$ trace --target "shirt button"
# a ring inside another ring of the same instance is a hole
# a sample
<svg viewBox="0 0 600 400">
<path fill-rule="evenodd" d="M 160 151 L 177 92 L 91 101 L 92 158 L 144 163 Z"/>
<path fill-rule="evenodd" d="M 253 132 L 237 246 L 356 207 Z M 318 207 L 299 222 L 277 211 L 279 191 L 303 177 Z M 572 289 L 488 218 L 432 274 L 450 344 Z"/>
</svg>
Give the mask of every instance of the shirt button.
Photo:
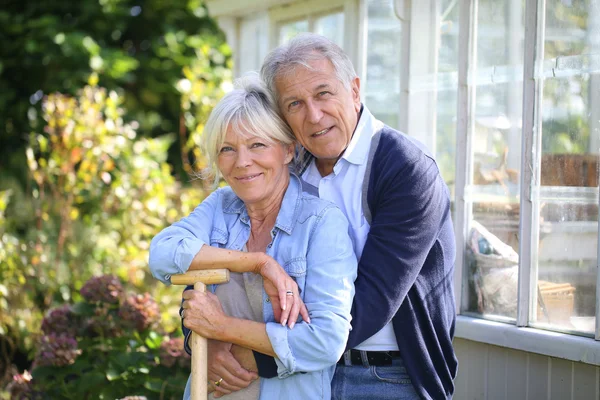
<svg viewBox="0 0 600 400">
<path fill-rule="evenodd" d="M 268 303 L 270 303 L 270 299 L 268 296 L 266 299 L 267 304 Z"/>
</svg>

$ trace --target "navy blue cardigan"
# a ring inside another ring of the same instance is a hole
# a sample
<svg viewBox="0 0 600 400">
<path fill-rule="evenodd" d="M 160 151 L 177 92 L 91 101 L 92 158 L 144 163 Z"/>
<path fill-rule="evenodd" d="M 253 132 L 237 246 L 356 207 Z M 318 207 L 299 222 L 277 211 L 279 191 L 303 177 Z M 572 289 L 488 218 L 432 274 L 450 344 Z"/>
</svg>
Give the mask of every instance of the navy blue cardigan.
<svg viewBox="0 0 600 400">
<path fill-rule="evenodd" d="M 422 146 L 407 136 L 386 126 L 374 136 L 365 180 L 367 189 L 365 214 L 371 225 L 358 267 L 358 276 L 355 282 L 356 293 L 352 309 L 352 328 L 346 348 L 351 349 L 370 337 L 392 320 L 400 352 L 413 385 L 424 399 L 447 399 L 452 398 L 458 363 L 452 345 L 455 323 L 455 306 L 453 290 L 453 277 L 455 257 L 455 241 L 450 212 L 449 191 L 440 174 L 437 164 Z M 272 358 L 255 352 L 260 377 L 276 377 L 275 363 Z"/>
<path fill-rule="evenodd" d="M 352 312 L 352 325 L 347 348 L 353 348 L 377 332 L 391 320 L 396 334 L 399 349 L 412 383 L 424 399 L 444 399 L 452 397 L 458 363 L 452 345 L 456 317 L 453 287 L 453 277 L 455 258 L 455 241 L 450 211 L 449 191 L 440 174 L 437 164 L 424 148 L 407 136 L 386 126 L 373 137 L 378 143 L 371 162 L 366 203 L 371 213 L 371 227 L 359 263 L 355 297 Z"/>
</svg>

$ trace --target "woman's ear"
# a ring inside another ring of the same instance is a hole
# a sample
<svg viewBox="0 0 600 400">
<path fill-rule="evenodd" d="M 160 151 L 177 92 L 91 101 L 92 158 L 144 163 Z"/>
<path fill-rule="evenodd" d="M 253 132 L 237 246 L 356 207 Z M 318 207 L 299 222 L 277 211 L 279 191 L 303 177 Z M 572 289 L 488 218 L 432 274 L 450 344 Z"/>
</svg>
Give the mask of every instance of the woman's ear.
<svg viewBox="0 0 600 400">
<path fill-rule="evenodd" d="M 295 143 L 292 143 L 288 145 L 284 145 L 284 147 L 286 154 L 284 160 L 284 164 L 288 164 L 293 160 L 295 151 Z"/>
</svg>

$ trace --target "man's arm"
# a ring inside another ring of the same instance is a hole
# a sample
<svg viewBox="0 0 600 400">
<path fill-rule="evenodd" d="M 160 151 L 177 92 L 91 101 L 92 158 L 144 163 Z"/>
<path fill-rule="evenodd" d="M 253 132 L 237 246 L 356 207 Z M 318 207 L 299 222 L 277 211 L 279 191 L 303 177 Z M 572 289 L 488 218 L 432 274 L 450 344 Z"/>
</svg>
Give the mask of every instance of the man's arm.
<svg viewBox="0 0 600 400">
<path fill-rule="evenodd" d="M 355 283 L 356 293 L 352 309 L 353 327 L 346 348 L 353 348 L 377 332 L 391 321 L 417 279 L 443 224 L 449 216 L 450 206 L 447 188 L 440 175 L 436 164 L 432 159 L 415 148 L 408 152 L 400 147 L 400 142 L 382 138 L 379 147 L 385 149 L 385 155 L 376 154 L 371 172 L 371 181 L 367 199 L 372 215 L 372 223 L 358 267 L 358 277 Z M 420 280 L 417 284 L 429 284 Z"/>
</svg>

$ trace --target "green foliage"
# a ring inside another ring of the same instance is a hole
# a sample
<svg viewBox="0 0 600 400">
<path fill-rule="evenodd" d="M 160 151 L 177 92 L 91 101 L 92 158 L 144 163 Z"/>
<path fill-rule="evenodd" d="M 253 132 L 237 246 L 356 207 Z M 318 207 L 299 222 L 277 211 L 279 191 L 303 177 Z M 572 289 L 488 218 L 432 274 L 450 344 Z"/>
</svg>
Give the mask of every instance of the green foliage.
<svg viewBox="0 0 600 400">
<path fill-rule="evenodd" d="M 198 98 L 213 98 L 223 79 L 229 79 L 230 51 L 224 41 L 223 34 L 209 16 L 201 0 L 98 0 L 73 2 L 5 2 L 0 11 L 0 85 L 0 155 L 5 168 L 24 182 L 25 178 L 23 172 L 25 139 L 29 132 L 37 130 L 42 126 L 41 100 L 49 93 L 58 92 L 73 95 L 88 82 L 90 75 L 100 85 L 111 90 L 120 90 L 128 112 L 126 119 L 139 121 L 138 133 L 144 137 L 154 137 L 169 133 L 174 134 L 169 160 L 183 179 L 187 179 L 182 173 L 180 148 L 187 140 L 185 127 L 196 126 L 191 120 L 197 115 L 184 116 L 181 107 L 181 96 L 176 84 L 183 78 L 183 68 L 191 70 L 204 82 L 196 88 Z"/>
<path fill-rule="evenodd" d="M 90 279 L 81 290 L 83 300 L 74 304 L 66 304 L 47 313 L 42 324 L 43 335 L 40 339 L 31 377 L 25 374 L 18 376 L 7 389 L 13 397 L 64 399 L 116 399 L 131 395 L 142 396 L 153 399 L 181 399 L 190 370 L 190 358 L 183 350 L 182 337 L 174 338 L 164 334 L 158 325 L 158 306 L 148 294 L 126 294 L 119 280 L 115 276 L 105 275 Z"/>
<path fill-rule="evenodd" d="M 590 122 L 585 110 L 590 108 L 587 100 L 589 96 L 590 84 L 589 76 L 579 76 L 566 79 L 549 79 L 544 82 L 544 99 L 547 106 L 544 114 L 542 144 L 542 149 L 544 153 L 562 154 L 560 153 L 580 154 L 588 152 L 594 152 L 594 149 L 590 149 Z"/>
<path fill-rule="evenodd" d="M 26 151 L 32 195 L 18 197 L 30 211 L 30 216 L 22 220 L 10 217 L 23 205 L 12 201 L 17 195 L 17 189 L 0 193 L 0 341 L 4 339 L 31 356 L 36 350 L 35 333 L 39 332 L 43 312 L 54 305 L 82 299 L 79 291 L 85 281 L 98 273 L 114 273 L 134 287 L 151 287 L 155 296 L 160 300 L 167 332 L 178 329 L 179 323 L 176 310 L 180 300 L 180 289 L 157 285 L 147 269 L 148 248 L 151 238 L 163 227 L 190 213 L 207 193 L 202 186 L 181 187 L 173 178 L 170 167 L 166 162 L 166 150 L 173 138 L 168 136 L 152 139 L 136 139 L 136 122 L 126 123 L 121 98 L 116 92 L 93 86 L 85 86 L 76 97 L 52 93 L 43 102 L 44 132 L 31 133 Z"/>
<path fill-rule="evenodd" d="M 37 338 L 44 313 L 56 304 L 81 301 L 79 289 L 93 274 L 114 273 L 133 287 L 148 287 L 159 303 L 165 332 L 179 330 L 178 307 L 182 289 L 157 284 L 147 269 L 147 253 L 150 240 L 161 228 L 190 213 L 208 192 L 201 182 L 188 178 L 204 165 L 196 148 L 206 117 L 231 82 L 230 51 L 201 0 L 100 0 L 89 2 L 6 2 L 0 11 L 0 129 L 0 311 L 0 386 L 13 375 L 11 368 L 26 369 L 37 350 Z"/>
</svg>

